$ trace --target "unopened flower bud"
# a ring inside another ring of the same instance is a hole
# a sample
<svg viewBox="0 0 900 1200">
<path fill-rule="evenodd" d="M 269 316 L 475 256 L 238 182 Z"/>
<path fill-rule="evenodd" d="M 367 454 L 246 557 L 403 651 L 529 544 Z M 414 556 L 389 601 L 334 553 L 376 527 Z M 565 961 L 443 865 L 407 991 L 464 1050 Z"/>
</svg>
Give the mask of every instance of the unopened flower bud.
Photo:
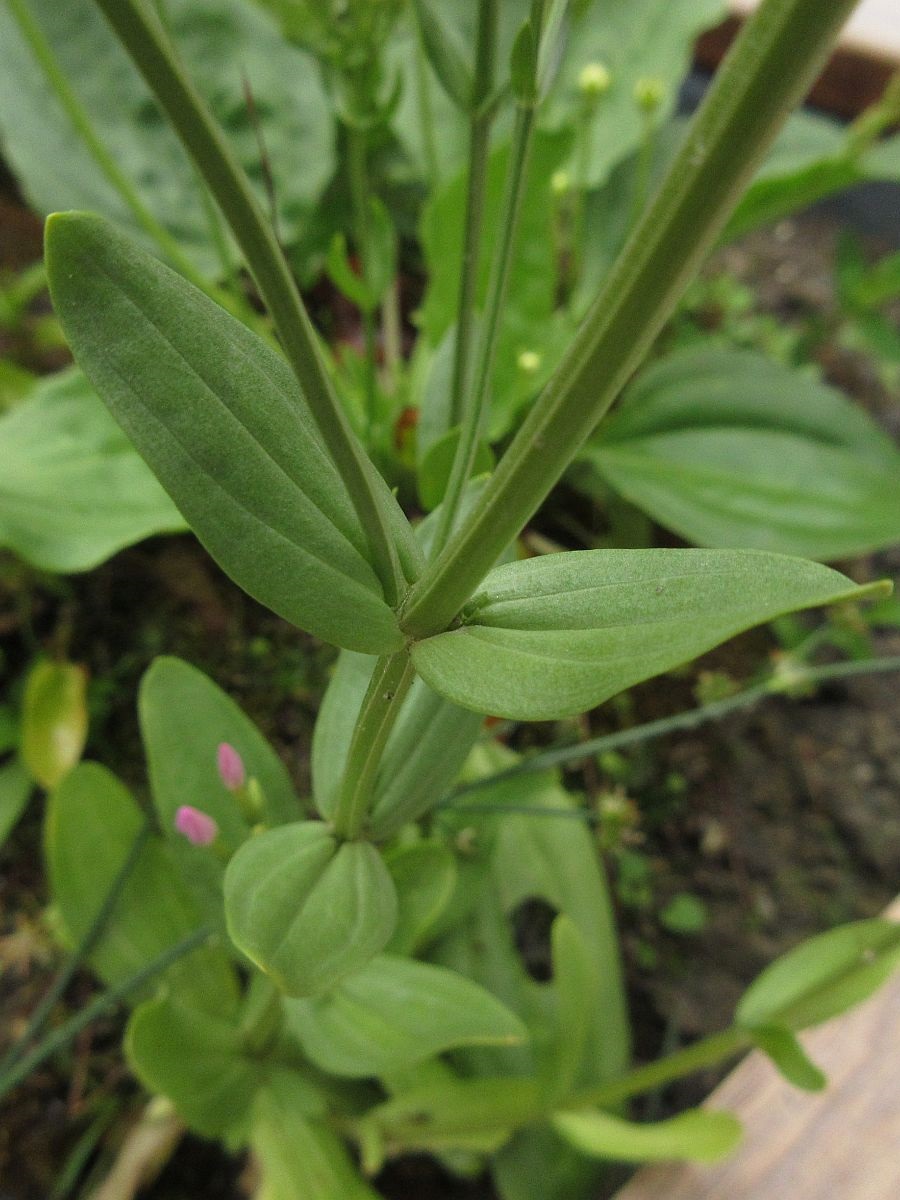
<svg viewBox="0 0 900 1200">
<path fill-rule="evenodd" d="M 592 62 L 585 65 L 580 72 L 578 78 L 578 89 L 584 97 L 591 100 L 598 99 L 608 91 L 612 83 L 612 77 L 609 70 L 602 62 Z"/>
<path fill-rule="evenodd" d="M 176 830 L 181 834 L 192 844 L 198 846 L 207 846 L 212 844 L 218 836 L 218 826 L 215 820 L 206 813 L 190 805 L 186 805 L 178 808 L 176 812 L 174 822 Z"/>
<path fill-rule="evenodd" d="M 228 743 L 222 742 L 217 748 L 217 765 L 220 778 L 225 787 L 231 792 L 235 792 L 244 786 L 246 775 L 244 764 L 240 755 L 234 747 Z"/>
<path fill-rule="evenodd" d="M 648 114 L 653 113 L 662 103 L 666 94 L 666 89 L 664 81 L 655 77 L 644 77 L 636 81 L 633 94 L 635 102 L 642 111 Z"/>
<path fill-rule="evenodd" d="M 556 196 L 560 197 L 565 195 L 572 189 L 572 181 L 570 173 L 563 169 L 559 169 L 552 174 L 550 182 L 551 193 Z"/>
<path fill-rule="evenodd" d="M 524 350 L 519 353 L 517 360 L 518 368 L 525 374 L 532 375 L 536 373 L 540 368 L 542 360 L 540 354 L 532 350 Z"/>
</svg>

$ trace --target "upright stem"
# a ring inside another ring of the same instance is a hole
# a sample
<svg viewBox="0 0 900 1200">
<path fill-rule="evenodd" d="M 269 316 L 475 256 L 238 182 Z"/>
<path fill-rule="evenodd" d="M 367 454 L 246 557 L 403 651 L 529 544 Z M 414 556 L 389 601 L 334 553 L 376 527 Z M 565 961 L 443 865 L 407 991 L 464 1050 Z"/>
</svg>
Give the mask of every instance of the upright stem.
<svg viewBox="0 0 900 1200">
<path fill-rule="evenodd" d="M 367 154 L 367 141 L 364 131 L 352 124 L 347 124 L 348 171 L 354 218 L 356 241 L 363 279 L 369 287 L 372 277 L 372 255 Z M 375 311 L 369 303 L 361 308 L 365 349 L 365 416 L 367 437 L 371 435 L 376 399 L 376 340 Z"/>
<path fill-rule="evenodd" d="M 639 222 L 565 356 L 509 448 L 472 512 L 410 592 L 400 621 L 410 637 L 421 638 L 446 629 L 501 552 L 540 505 L 646 353 L 719 234 L 750 176 L 789 112 L 815 76 L 840 25 L 854 6 L 854 0 L 765 0 L 735 42 L 659 191 Z"/>
<path fill-rule="evenodd" d="M 420 22 L 415 4 L 411 4 L 410 8 L 416 35 L 415 65 L 420 123 L 423 147 L 429 179 L 432 189 L 438 187 L 440 172 L 435 132 L 429 75 Z"/>
<path fill-rule="evenodd" d="M 433 548 L 434 555 L 444 546 L 456 523 L 465 487 L 472 473 L 490 399 L 490 387 L 496 358 L 498 337 L 507 294 L 527 175 L 535 118 L 535 106 L 520 104 L 517 108 L 504 196 L 498 223 L 500 241 L 495 251 L 478 341 L 478 350 L 471 383 L 463 400 L 461 419 L 461 432 L 446 492 L 439 513 Z"/>
<path fill-rule="evenodd" d="M 342 478 L 368 540 L 376 569 L 389 604 L 396 604 L 407 587 L 388 523 L 388 516 L 376 490 L 373 469 L 353 431 L 331 383 L 313 327 L 283 253 L 247 179 L 214 117 L 182 68 L 156 16 L 137 0 L 95 0 L 145 79 L 199 169 L 235 236 L 272 318 L 286 356 L 298 380 L 326 446 Z"/>
<path fill-rule="evenodd" d="M 734 1028 L 709 1036 L 660 1060 L 635 1069 L 618 1079 L 576 1092 L 565 1100 L 559 1107 L 566 1110 L 595 1107 L 608 1108 L 634 1096 L 658 1089 L 687 1075 L 730 1059 L 753 1046 L 752 1038 L 743 1030 Z"/>
<path fill-rule="evenodd" d="M 497 0 L 480 0 L 475 71 L 470 122 L 469 165 L 463 247 L 457 309 L 456 337 L 451 388 L 450 425 L 454 426 L 462 420 L 464 398 L 469 382 L 483 223 L 490 136 L 494 115 L 492 107 L 487 103 L 493 84 L 497 29 Z"/>
<path fill-rule="evenodd" d="M 336 805 L 331 818 L 336 834 L 347 839 L 358 838 L 362 832 L 383 750 L 414 677 L 414 671 L 408 651 L 404 650 L 378 660 L 356 724 Z"/>
</svg>

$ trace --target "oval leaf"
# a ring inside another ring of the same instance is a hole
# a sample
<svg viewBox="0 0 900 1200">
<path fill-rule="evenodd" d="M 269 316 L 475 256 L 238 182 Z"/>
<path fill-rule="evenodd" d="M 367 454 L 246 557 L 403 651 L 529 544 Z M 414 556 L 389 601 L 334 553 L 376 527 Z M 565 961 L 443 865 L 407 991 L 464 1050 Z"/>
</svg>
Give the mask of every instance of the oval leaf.
<svg viewBox="0 0 900 1200">
<path fill-rule="evenodd" d="M 387 944 L 397 922 L 397 898 L 393 882 L 375 846 L 365 842 L 338 843 L 323 822 L 300 822 L 264 832 L 244 843 L 228 865 L 224 880 L 226 917 L 230 936 L 236 945 L 290 996 L 311 996 L 334 987 L 341 979 L 365 966 Z"/>
<path fill-rule="evenodd" d="M 560 1113 L 551 1118 L 555 1129 L 577 1150 L 592 1157 L 637 1163 L 670 1160 L 713 1162 L 731 1152 L 740 1140 L 742 1131 L 740 1123 L 729 1113 L 693 1110 L 662 1122 L 638 1124 L 601 1112 L 582 1112 Z"/>
<path fill-rule="evenodd" d="M 81 373 L 72 369 L 38 382 L 27 400 L 0 418 L 0 442 L 3 446 L 4 466 L 0 494 L 0 542 L 40 569 L 58 572 L 91 570 L 120 549 L 153 534 L 184 530 L 184 520 Z"/>
<path fill-rule="evenodd" d="M 53 789 L 79 761 L 86 742 L 88 730 L 88 716 L 86 700 L 87 678 L 84 668 L 70 663 L 40 661 L 29 672 L 25 688 L 21 726 L 21 751 L 24 764 L 34 779 L 44 788 Z"/>
<path fill-rule="evenodd" d="M 241 1034 L 238 1024 L 219 1013 L 204 1012 L 170 997 L 145 1002 L 136 1010 L 128 1024 L 125 1043 L 126 1055 L 138 1078 L 152 1093 L 166 1096 L 195 1131 L 207 1137 L 220 1137 L 230 1133 L 241 1133 L 257 1089 L 262 1081 L 262 1066 L 243 1053 Z"/>
<path fill-rule="evenodd" d="M 3 846 L 24 812 L 33 787 L 32 780 L 29 774 L 18 760 L 14 759 L 0 765 L 0 849 Z"/>
<path fill-rule="evenodd" d="M 466 1045 L 499 1045 L 520 1043 L 528 1036 L 519 1018 L 481 986 L 445 968 L 383 954 L 350 977 L 328 995 L 311 1000 L 286 1002 L 289 1023 L 307 1056 L 322 1069 L 337 1075 L 362 1078 L 405 1069 L 454 1047 Z"/>
<path fill-rule="evenodd" d="M 736 1023 L 751 1030 L 774 1025 L 799 1030 L 821 1023 L 839 1014 L 868 997 L 900 966 L 900 924 L 878 918 L 846 924 L 810 939 L 776 960 L 759 975 L 744 995 L 736 1011 Z"/>
<path fill-rule="evenodd" d="M 776 1026 L 765 1026 L 753 1030 L 753 1038 L 756 1046 L 766 1054 L 784 1078 L 796 1087 L 806 1091 L 815 1092 L 823 1090 L 827 1085 L 827 1077 L 810 1059 L 802 1045 L 794 1034 L 785 1028 Z"/>
<path fill-rule="evenodd" d="M 95 919 L 130 852 L 145 820 L 129 793 L 113 774 L 95 763 L 84 763 L 75 768 L 49 797 L 45 830 L 45 855 L 54 903 L 58 908 L 69 940 L 74 944 L 83 938 Z M 111 986 L 128 978 L 198 927 L 199 915 L 192 898 L 174 866 L 167 846 L 157 836 L 148 837 L 119 895 L 113 913 L 90 959 L 93 968 Z M 223 951 L 202 946 L 170 967 L 164 978 L 178 981 L 186 996 L 198 1009 L 218 1011 L 236 985 Z"/>
<path fill-rule="evenodd" d="M 411 654 L 417 670 L 432 688 L 464 707 L 515 719 L 546 719 L 574 715 L 599 704 L 624 689 L 687 662 L 741 631 L 790 611 L 883 593 L 890 585 L 858 587 L 840 573 L 815 563 L 760 552 L 679 550 L 597 551 L 559 553 L 495 568 L 463 611 L 461 627 L 416 643 Z"/>
<path fill-rule="evenodd" d="M 392 937 L 386 948 L 391 954 L 411 956 L 422 947 L 453 894 L 457 880 L 456 860 L 450 850 L 440 843 L 423 841 L 411 845 L 401 846 L 386 854 L 385 861 L 394 882 L 398 897 L 398 922 Z"/>
<path fill-rule="evenodd" d="M 693 542 L 712 547 L 747 547 L 822 559 L 851 557 L 893 543 L 900 537 L 900 454 L 863 411 L 826 385 L 750 352 L 692 350 L 671 356 L 642 374 L 626 395 L 621 407 L 581 455 L 607 483 L 662 524 Z M 582 484 L 591 491 L 591 479 L 582 475 Z"/>
<path fill-rule="evenodd" d="M 213 557 L 244 590 L 284 618 L 334 644 L 381 654 L 403 644 L 397 624 L 367 557 L 367 542 L 339 475 L 326 452 L 294 378 L 285 361 L 238 321 L 99 218 L 81 214 L 58 214 L 48 220 L 46 242 L 47 266 L 54 306 L 81 368 Z"/>
<path fill-rule="evenodd" d="M 257 818 L 272 826 L 298 817 L 299 806 L 286 768 L 254 724 L 216 684 L 196 668 L 175 657 L 157 658 L 141 679 L 139 694 L 139 719 L 148 765 L 153 799 L 162 831 L 171 839 L 173 855 L 208 916 L 221 925 L 223 863 L 217 855 L 200 853 L 175 830 L 175 813 L 187 803 L 215 819 L 224 846 L 234 850 L 251 832 L 236 795 L 226 788 L 217 769 L 218 746 L 226 742 L 240 754 L 248 780 L 254 780 L 263 806 Z"/>
</svg>

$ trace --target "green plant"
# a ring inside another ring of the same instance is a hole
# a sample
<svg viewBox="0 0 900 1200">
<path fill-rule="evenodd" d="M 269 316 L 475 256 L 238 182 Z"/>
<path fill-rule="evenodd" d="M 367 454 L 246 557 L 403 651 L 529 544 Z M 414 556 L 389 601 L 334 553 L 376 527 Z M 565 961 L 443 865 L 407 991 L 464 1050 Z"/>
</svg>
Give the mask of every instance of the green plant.
<svg viewBox="0 0 900 1200">
<path fill-rule="evenodd" d="M 339 348 L 330 364 L 353 428 L 405 506 L 436 507 L 447 484 L 461 424 L 463 373 L 476 365 L 475 316 L 498 321 L 497 339 L 486 333 L 472 390 L 486 393 L 473 453 L 478 470 L 488 470 L 553 370 L 684 132 L 672 106 L 692 36 L 720 15 L 722 4 L 570 5 L 565 55 L 545 73 L 542 103 L 511 121 L 509 85 L 501 78 L 483 105 L 473 99 L 477 4 L 352 4 L 328 10 L 289 0 L 171 0 L 163 12 L 173 40 L 227 133 L 297 272 L 307 281 L 323 267 L 360 312 L 362 352 Z M 652 363 L 635 384 L 635 401 L 658 413 L 637 439 L 590 439 L 566 477 L 608 514 L 612 545 L 649 537 L 624 515 L 640 510 L 694 543 L 716 547 L 753 546 L 829 560 L 897 541 L 897 454 L 866 418 L 831 391 L 723 345 L 714 359 L 676 352 L 670 373 Z M 6 152 L 36 208 L 85 207 L 109 216 L 265 337 L 265 320 L 250 309 L 237 269 L 238 255 L 209 195 L 91 0 L 74 0 L 64 8 L 44 0 L 11 0 L 0 12 L 0 118 Z M 75 423 L 38 388 L 3 438 L 12 447 L 9 488 L 0 499 L 0 540 L 36 565 L 59 571 L 84 570 L 131 541 L 181 525 L 126 443 L 109 438 L 101 403 L 77 375 L 83 419 Z M 882 137 L 896 116 L 898 89 L 894 86 L 847 131 L 809 113 L 792 116 L 721 237 L 729 239 L 863 180 L 900 178 L 899 139 Z M 428 277 L 412 360 L 403 358 L 402 268 L 412 238 L 419 240 Z M 485 78 L 508 58 L 526 3 L 500 3 L 496 44 L 482 65 Z M 58 481 L 60 446 L 85 464 L 61 480 L 79 513 L 79 537 L 61 510 L 43 502 L 48 481 Z M 498 278 L 491 300 L 484 231 L 497 228 L 511 235 L 508 287 Z M 518 229 L 503 217 L 508 156 L 525 152 L 518 181 Z M 766 467 L 783 452 L 803 463 L 794 491 Z M 804 420 L 784 428 L 779 412 L 786 387 L 801 397 Z M 880 329 L 875 352 L 892 353 L 883 319 L 859 314 L 852 328 Z M 771 329 L 766 353 L 785 356 L 785 334 Z M 15 370 L 9 384 L 20 397 L 27 383 Z M 84 57 L 96 64 L 88 80 L 77 69 Z M 651 356 L 671 353 L 667 334 Z M 128 490 L 144 498 L 138 506 L 124 503 Z"/>
<path fill-rule="evenodd" d="M 740 1129 L 730 1115 L 697 1110 L 651 1125 L 627 1120 L 627 1099 L 759 1044 L 800 1087 L 822 1086 L 794 1035 L 868 994 L 900 958 L 897 927 L 875 920 L 837 929 L 773 965 L 748 991 L 729 1031 L 633 1071 L 612 916 L 596 847 L 582 823 L 545 818 L 576 810 L 551 767 L 524 771 L 512 752 L 478 738 L 484 712 L 524 721 L 572 715 L 684 662 L 743 629 L 793 611 L 887 593 L 887 585 L 859 586 L 826 566 L 760 550 L 592 550 L 501 563 L 518 533 L 580 451 L 658 335 L 782 121 L 814 74 L 851 0 L 767 0 L 739 41 L 622 253 L 494 471 L 474 479 L 504 312 L 537 109 L 556 70 L 568 5 L 537 0 L 519 13 L 509 55 L 497 53 L 498 4 L 481 0 L 474 73 L 440 29 L 436 5 L 417 6 L 423 40 L 455 102 L 467 106 L 472 165 L 454 336 L 447 344 L 440 395 L 448 449 L 436 510 L 414 530 L 353 429 L 274 231 L 228 142 L 186 73 L 155 10 L 139 0 L 96 0 L 205 178 L 267 307 L 282 351 L 101 217 L 61 212 L 47 221 L 47 266 L 55 309 L 83 372 L 210 553 L 241 587 L 281 616 L 343 650 L 315 730 L 312 807 L 297 801 L 282 762 L 228 697 L 198 671 L 177 659 L 159 659 L 142 682 L 139 709 L 159 832 L 151 832 L 127 789 L 97 763 L 76 767 L 52 793 L 46 826 L 47 868 L 66 936 L 111 990 L 42 1045 L 13 1047 L 0 1078 L 2 1092 L 106 1005 L 131 1000 L 125 1050 L 136 1074 L 200 1133 L 255 1150 L 263 1170 L 262 1197 L 374 1195 L 368 1181 L 388 1155 L 427 1149 L 461 1173 L 488 1164 L 504 1197 L 589 1195 L 604 1159 L 715 1158 L 734 1145 Z M 484 125 L 507 94 L 517 109 L 481 316 L 475 314 L 481 196 L 475 173 L 489 170 Z M 532 899 L 552 907 L 551 981 L 539 983 L 524 971 L 511 936 L 511 917 Z M 438 806 L 462 771 L 469 803 Z M 867 430 L 872 461 L 888 452 Z M 356 1144 L 362 1175 L 347 1153 Z"/>
</svg>

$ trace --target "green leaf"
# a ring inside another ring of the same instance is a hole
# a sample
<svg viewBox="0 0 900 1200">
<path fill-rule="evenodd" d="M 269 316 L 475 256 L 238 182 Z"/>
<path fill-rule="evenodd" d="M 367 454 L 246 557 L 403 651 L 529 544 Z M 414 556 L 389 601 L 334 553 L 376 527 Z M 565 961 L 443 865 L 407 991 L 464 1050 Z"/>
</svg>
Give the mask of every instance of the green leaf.
<svg viewBox="0 0 900 1200">
<path fill-rule="evenodd" d="M 24 812 L 32 790 L 32 781 L 29 774 L 17 759 L 13 759 L 0 766 L 0 850 L 2 848 Z"/>
<path fill-rule="evenodd" d="M 481 986 L 442 967 L 383 954 L 348 978 L 331 993 L 311 1000 L 286 1002 L 289 1023 L 308 1058 L 329 1073 L 352 1077 L 366 1077 L 404 1069 L 455 1047 L 477 1044 L 514 1044 L 528 1037 L 519 1019 Z"/>
<path fill-rule="evenodd" d="M 660 924 L 670 932 L 681 935 L 690 935 L 699 933 L 706 927 L 709 918 L 707 908 L 703 901 L 691 893 L 680 892 L 675 894 L 669 902 L 659 913 Z"/>
<path fill-rule="evenodd" d="M 217 749 L 222 742 L 231 745 L 242 758 L 248 780 L 255 780 L 263 803 L 259 818 L 267 824 L 278 824 L 298 817 L 298 802 L 285 767 L 263 736 L 232 700 L 202 672 L 177 658 L 157 658 L 141 679 L 138 705 L 142 737 L 147 759 L 154 804 L 162 831 L 171 839 L 173 855 L 190 887 L 196 894 L 208 916 L 221 924 L 223 862 L 215 855 L 201 852 L 175 830 L 175 814 L 180 806 L 188 804 L 211 816 L 217 823 L 223 844 L 233 849 L 249 836 L 249 827 L 235 795 L 224 787 L 217 768 Z"/>
<path fill-rule="evenodd" d="M 3 445 L 4 469 L 0 484 L 0 542 L 40 569 L 58 572 L 90 570 L 125 546 L 157 533 L 184 530 L 184 520 L 79 371 L 70 370 L 38 382 L 26 400 L 0 419 L 0 441 Z"/>
<path fill-rule="evenodd" d="M 32 667 L 26 680 L 21 721 L 21 753 L 23 763 L 35 781 L 48 790 L 60 783 L 79 761 L 85 745 L 88 731 L 87 690 L 87 675 L 83 667 L 70 663 L 41 660 Z"/>
<path fill-rule="evenodd" d="M 97 217 L 59 213 L 48 222 L 46 239 L 48 271 L 54 304 L 76 357 L 103 399 L 213 556 L 241 587 L 278 614 L 328 641 L 377 654 L 398 647 L 403 640 L 367 555 L 367 543 L 339 475 L 324 448 L 294 378 L 283 359 L 211 301 Z M 397 508 L 385 486 L 385 501 Z"/>
<path fill-rule="evenodd" d="M 151 1092 L 167 1097 L 192 1129 L 205 1137 L 220 1137 L 244 1132 L 255 1093 L 260 1085 L 262 1065 L 244 1053 L 240 1029 L 233 1012 L 205 1012 L 167 996 L 146 1002 L 136 1009 L 128 1024 L 125 1043 L 126 1055 L 138 1078 Z"/>
<path fill-rule="evenodd" d="M 514 42 L 510 59 L 510 76 L 513 93 L 519 102 L 527 104 L 533 101 L 536 96 L 538 53 L 538 47 L 533 26 L 530 20 L 522 25 Z"/>
<path fill-rule="evenodd" d="M 744 995 L 736 1011 L 736 1023 L 752 1031 L 773 1025 L 800 1030 L 819 1024 L 843 1012 L 865 999 L 887 980 L 900 964 L 900 925 L 883 919 L 872 919 L 847 924 L 810 939 L 775 961 L 760 974 Z"/>
<path fill-rule="evenodd" d="M 723 237 L 732 240 L 761 225 L 770 224 L 809 206 L 828 196 L 866 182 L 897 180 L 900 176 L 900 161 L 883 150 L 891 144 L 878 142 L 861 153 L 848 153 L 846 130 L 835 120 L 804 111 L 792 115 L 759 172 L 730 219 Z"/>
<path fill-rule="evenodd" d="M 361 707 L 377 660 L 372 656 L 344 650 L 339 655 L 317 716 L 313 733 L 311 763 L 313 794 L 317 810 L 326 819 L 330 817 L 337 798 L 337 791 L 343 776 L 348 751 Z"/>
<path fill-rule="evenodd" d="M 409 845 L 403 845 L 385 853 L 385 863 L 394 882 L 398 897 L 398 920 L 396 929 L 386 949 L 392 955 L 411 956 L 421 949 L 453 893 L 458 877 L 453 853 L 440 843 L 423 841 Z"/>
<path fill-rule="evenodd" d="M 145 820 L 124 786 L 104 767 L 85 762 L 71 772 L 49 798 L 45 830 L 45 854 L 52 895 L 71 944 L 80 940 L 91 926 L 130 851 Z M 91 957 L 91 965 L 108 984 L 119 984 L 196 929 L 200 919 L 192 898 L 173 863 L 167 845 L 153 835 L 145 843 L 119 897 L 105 931 Z M 175 981 L 192 1004 L 203 1011 L 220 1009 L 234 991 L 234 979 L 223 951 L 203 946 L 173 965 L 163 979 Z"/>
<path fill-rule="evenodd" d="M 432 957 L 482 984 L 527 1022 L 533 1038 L 531 1046 L 465 1051 L 465 1068 L 478 1074 L 566 1075 L 571 1069 L 570 1047 L 561 1050 L 565 1063 L 553 1065 L 569 999 L 561 998 L 554 983 L 537 983 L 527 972 L 513 940 L 512 923 L 524 907 L 537 901 L 571 920 L 587 953 L 583 971 L 570 961 L 563 968 L 567 975 L 580 974 L 586 990 L 583 1003 L 591 1018 L 577 1066 L 577 1085 L 588 1086 L 615 1078 L 627 1069 L 630 1053 L 628 1025 L 613 912 L 594 837 L 583 821 L 564 815 L 575 811 L 575 802 L 552 772 L 497 780 L 468 793 L 464 802 L 484 812 L 442 810 L 442 824 L 468 831 L 469 853 L 459 858 L 460 886 L 442 923 L 448 931 L 444 940 L 429 950 Z M 519 756 L 494 744 L 478 746 L 469 761 L 468 783 L 515 764 Z M 490 871 L 487 881 L 483 879 L 485 858 Z"/>
<path fill-rule="evenodd" d="M 823 1072 L 811 1061 L 802 1045 L 792 1032 L 779 1026 L 764 1026 L 753 1029 L 753 1038 L 756 1046 L 766 1054 L 786 1080 L 802 1090 L 814 1092 L 823 1090 L 827 1085 L 827 1079 Z"/>
<path fill-rule="evenodd" d="M 165 17 L 189 74 L 216 114 L 263 203 L 268 203 L 260 153 L 260 139 L 274 167 L 280 230 L 289 244 L 299 239 L 335 168 L 335 122 L 315 59 L 287 44 L 268 17 L 238 0 L 167 0 Z M 193 260 L 206 272 L 221 271 L 197 174 L 130 61 L 92 0 L 28 0 L 29 10 L 42 29 L 97 134 L 140 193 L 142 199 Z M 103 214 L 150 246 L 147 236 L 79 139 L 38 67 L 6 5 L 0 6 L 0 133 L 6 157 L 34 208 L 42 214 L 76 206 Z M 254 96 L 253 112 L 248 109 L 244 80 Z"/>
<path fill-rule="evenodd" d="M 742 1132 L 740 1123 L 731 1115 L 723 1112 L 693 1110 L 662 1122 L 638 1124 L 601 1112 L 583 1112 L 559 1113 L 552 1118 L 553 1127 L 579 1151 L 599 1158 L 631 1162 L 647 1162 L 673 1160 L 700 1162 L 714 1162 L 731 1152 L 739 1142 Z"/>
<path fill-rule="evenodd" d="M 469 55 L 453 23 L 445 20 L 433 0 L 414 0 L 414 7 L 423 47 L 429 63 L 445 92 L 461 110 L 468 111 L 472 103 L 473 91 L 473 76 L 469 64 Z"/>
<path fill-rule="evenodd" d="M 461 434 L 461 426 L 456 425 L 435 441 L 426 452 L 419 466 L 418 477 L 419 497 L 423 507 L 429 511 L 437 507 L 444 498 Z M 493 454 L 487 443 L 479 442 L 471 474 L 476 475 L 491 473 L 495 463 Z"/>
<path fill-rule="evenodd" d="M 566 158 L 571 146 L 571 132 L 566 129 L 556 132 L 539 131 L 534 137 L 506 304 L 499 335 L 492 389 L 492 409 L 487 434 L 493 442 L 507 430 L 516 411 L 540 386 L 552 364 L 544 349 L 560 342 L 556 300 L 558 282 L 553 206 L 550 202 L 549 179 Z M 430 344 L 441 349 L 441 341 L 456 319 L 464 230 L 466 173 L 457 174 L 433 193 L 421 216 L 420 235 L 428 273 L 428 288 L 422 308 L 422 328 Z M 502 144 L 489 156 L 483 226 L 490 232 L 503 218 L 503 200 L 510 145 Z M 434 417 L 429 414 L 422 435 L 425 449 L 444 431 L 442 406 L 438 402 Z M 491 255 L 484 254 L 478 275 L 476 304 L 483 305 L 487 289 Z M 438 394 L 449 394 L 448 358 L 434 367 L 436 377 L 433 385 Z M 538 371 L 524 373 L 519 364 L 523 351 L 538 355 Z M 452 342 L 442 352 L 452 356 Z"/>
<path fill-rule="evenodd" d="M 581 453 L 581 459 L 607 483 L 663 525 L 691 541 L 716 548 L 753 548 L 822 559 L 852 557 L 892 543 L 900 538 L 900 453 L 863 412 L 829 387 L 751 352 L 694 349 L 669 356 L 641 374 L 614 415 Z M 592 492 L 591 478 L 583 473 L 580 482 Z"/>
<path fill-rule="evenodd" d="M 372 834 L 381 838 L 394 835 L 406 822 L 419 819 L 440 800 L 453 780 L 457 777 L 482 727 L 482 716 L 451 703 L 418 678 L 414 682 L 387 745 L 379 772 L 371 819 Z"/>
<path fill-rule="evenodd" d="M 546 719 L 574 715 L 599 704 L 624 689 L 688 661 L 742 631 L 787 612 L 885 593 L 885 584 L 859 588 L 839 573 L 817 564 L 761 552 L 679 550 L 599 551 L 553 554 L 495 568 L 462 613 L 461 627 L 416 643 L 411 654 L 417 670 L 431 687 L 455 702 L 480 711 L 517 719 Z"/>
<path fill-rule="evenodd" d="M 377 778 L 371 821 L 372 832 L 380 841 L 394 835 L 403 824 L 416 819 L 433 806 L 456 776 L 476 739 L 482 723 L 480 716 L 454 705 L 432 691 L 422 680 L 415 679 L 388 741 Z M 375 662 L 373 657 L 342 651 L 317 718 L 313 737 L 312 766 L 314 798 L 319 812 L 327 819 L 331 814 L 355 723 Z"/>
<path fill-rule="evenodd" d="M 373 1110 L 370 1116 L 387 1137 L 406 1147 L 436 1151 L 469 1143 L 473 1137 L 487 1137 L 493 1142 L 505 1140 L 509 1130 L 533 1118 L 540 1109 L 540 1096 L 535 1079 L 505 1077 L 489 1078 L 455 1079 L 441 1078 L 439 1082 L 412 1086 Z"/>
<path fill-rule="evenodd" d="M 377 849 L 370 842 L 338 842 L 323 822 L 300 822 L 263 832 L 244 843 L 229 863 L 224 880 L 226 916 L 229 932 L 236 946 L 291 996 L 311 996 L 334 987 L 346 976 L 363 968 L 389 941 L 397 921 L 397 897 L 392 880 Z"/>
<path fill-rule="evenodd" d="M 330 279 L 343 295 L 364 312 L 372 312 L 378 303 L 373 298 L 368 285 L 364 278 L 354 269 L 349 256 L 346 237 L 343 232 L 336 232 L 331 241 L 325 263 L 325 268 Z"/>
<path fill-rule="evenodd" d="M 593 1005 L 599 986 L 596 960 L 576 922 L 563 912 L 554 920 L 551 933 L 553 984 L 557 1002 L 556 1028 L 548 1063 L 549 1071 L 543 1082 L 548 1097 L 562 1099 L 575 1089 L 579 1079 L 595 1016 Z"/>
<path fill-rule="evenodd" d="M 377 1194 L 363 1181 L 339 1139 L 326 1124 L 310 1120 L 307 1092 L 295 1075 L 280 1072 L 257 1094 L 253 1107 L 250 1142 L 262 1170 L 262 1180 L 254 1194 L 256 1200 L 377 1200 Z"/>
</svg>

